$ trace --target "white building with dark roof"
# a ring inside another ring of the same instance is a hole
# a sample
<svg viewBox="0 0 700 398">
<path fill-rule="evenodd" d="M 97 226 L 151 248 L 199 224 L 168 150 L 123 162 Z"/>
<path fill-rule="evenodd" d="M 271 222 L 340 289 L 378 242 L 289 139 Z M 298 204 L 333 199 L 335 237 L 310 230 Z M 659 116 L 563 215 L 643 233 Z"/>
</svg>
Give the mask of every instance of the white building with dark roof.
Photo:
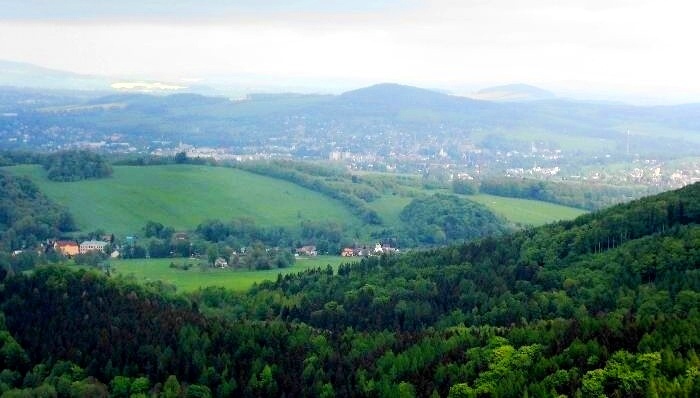
<svg viewBox="0 0 700 398">
<path fill-rule="evenodd" d="M 80 254 L 83 254 L 92 251 L 101 251 L 103 252 L 106 246 L 109 245 L 109 242 L 101 241 L 91 240 L 89 241 L 85 241 L 81 243 L 79 248 Z"/>
</svg>

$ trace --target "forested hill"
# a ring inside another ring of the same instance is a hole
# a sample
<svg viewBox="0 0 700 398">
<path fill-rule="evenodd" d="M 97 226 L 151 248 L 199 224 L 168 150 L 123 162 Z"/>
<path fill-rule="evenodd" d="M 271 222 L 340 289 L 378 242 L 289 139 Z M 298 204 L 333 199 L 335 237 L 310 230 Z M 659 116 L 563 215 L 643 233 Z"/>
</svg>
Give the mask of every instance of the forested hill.
<svg viewBox="0 0 700 398">
<path fill-rule="evenodd" d="M 355 265 L 341 267 L 336 274 L 329 268 L 279 278 L 242 295 L 212 288 L 187 297 L 173 297 L 163 285 L 141 287 L 124 280 L 53 267 L 38 270 L 32 275 L 3 276 L 0 301 L 5 320 L 0 338 L 0 390 L 20 394 L 79 396 L 156 394 L 160 396 L 418 396 L 463 397 L 581 396 L 590 397 L 700 396 L 700 227 L 700 184 L 618 206 L 570 221 L 443 249 L 391 257 L 372 258 Z"/>
<path fill-rule="evenodd" d="M 327 278 L 321 274 L 299 277 L 287 276 L 273 285 L 264 285 L 258 290 L 282 292 L 293 301 L 279 308 L 283 317 L 302 320 L 319 327 L 341 329 L 349 326 L 372 330 L 391 329 L 420 331 L 438 322 L 507 326 L 517 323 L 552 317 L 569 317 L 582 306 L 592 315 L 613 310 L 617 304 L 619 289 L 634 288 L 642 284 L 658 287 L 673 282 L 673 294 L 685 287 L 700 292 L 700 270 L 696 270 L 698 263 L 698 231 L 695 224 L 700 221 L 700 183 L 678 190 L 582 216 L 572 221 L 565 221 L 501 237 L 488 238 L 472 243 L 392 258 L 368 259 L 357 265 L 340 267 L 337 277 Z M 547 309 L 531 310 L 536 301 Z"/>
</svg>

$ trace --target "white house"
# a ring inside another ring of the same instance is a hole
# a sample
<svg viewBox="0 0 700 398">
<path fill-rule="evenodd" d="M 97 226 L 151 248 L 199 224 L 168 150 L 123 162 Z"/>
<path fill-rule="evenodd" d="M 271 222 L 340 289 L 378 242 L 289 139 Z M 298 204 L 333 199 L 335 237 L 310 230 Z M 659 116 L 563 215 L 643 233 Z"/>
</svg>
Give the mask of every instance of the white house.
<svg viewBox="0 0 700 398">
<path fill-rule="evenodd" d="M 110 243 L 103 241 L 89 240 L 91 241 L 85 241 L 80 244 L 79 250 L 80 254 L 83 254 L 92 251 L 104 251 L 104 248 Z"/>
</svg>

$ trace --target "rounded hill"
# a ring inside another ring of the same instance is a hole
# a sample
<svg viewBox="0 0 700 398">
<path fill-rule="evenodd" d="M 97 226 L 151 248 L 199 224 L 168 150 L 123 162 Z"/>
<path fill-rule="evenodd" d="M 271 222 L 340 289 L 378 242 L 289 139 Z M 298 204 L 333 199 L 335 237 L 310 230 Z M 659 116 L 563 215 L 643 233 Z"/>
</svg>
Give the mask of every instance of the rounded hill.
<svg viewBox="0 0 700 398">
<path fill-rule="evenodd" d="M 186 230 L 193 229 L 204 220 L 211 219 L 229 220 L 234 218 L 249 217 L 261 226 L 296 227 L 302 220 L 325 221 L 335 221 L 345 225 L 359 223 L 350 211 L 341 203 L 321 194 L 285 181 L 230 168 L 187 165 L 171 165 L 167 166 L 115 166 L 112 178 L 71 182 L 53 182 L 47 179 L 45 172 L 38 166 L 18 166 L 10 168 L 13 173 L 30 177 L 50 199 L 69 208 L 81 230 L 88 231 L 99 229 L 118 234 L 137 234 L 148 219 L 179 229 Z"/>
</svg>

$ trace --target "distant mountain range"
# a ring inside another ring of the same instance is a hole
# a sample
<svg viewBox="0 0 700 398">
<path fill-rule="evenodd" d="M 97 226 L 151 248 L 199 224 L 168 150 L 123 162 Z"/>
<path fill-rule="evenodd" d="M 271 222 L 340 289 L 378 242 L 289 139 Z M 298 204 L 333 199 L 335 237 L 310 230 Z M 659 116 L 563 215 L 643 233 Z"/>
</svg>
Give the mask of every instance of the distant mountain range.
<svg viewBox="0 0 700 398">
<path fill-rule="evenodd" d="M 238 95 L 246 91 L 245 84 L 235 85 L 230 80 L 218 85 L 213 82 L 208 84 L 197 81 L 188 83 L 161 81 L 141 78 L 111 77 L 81 74 L 48 68 L 27 63 L 0 60 L 0 86 L 58 90 L 114 91 L 119 92 L 164 93 L 186 92 L 207 95 L 222 95 L 231 94 Z M 492 101 L 526 101 L 548 99 L 552 99 L 556 96 L 547 90 L 524 84 L 512 84 L 483 89 L 471 95 L 471 98 Z M 425 98 L 428 91 L 436 98 L 435 94 L 448 92 L 441 90 L 423 90 L 420 97 Z M 377 91 L 381 91 L 380 84 Z"/>
<path fill-rule="evenodd" d="M 0 118 L 0 146 L 23 142 L 11 135 L 21 127 L 30 132 L 30 138 L 46 144 L 46 126 L 76 133 L 75 140 L 97 141 L 116 133 L 133 143 L 145 145 L 154 140 L 179 141 L 200 145 L 258 148 L 275 142 L 274 147 L 297 148 L 305 141 L 312 150 L 301 155 L 321 155 L 336 149 L 361 153 L 370 142 L 376 152 L 390 153 L 412 148 L 418 152 L 430 141 L 432 146 L 453 148 L 468 143 L 496 151 L 529 150 L 532 143 L 574 152 L 627 153 L 628 144 L 627 129 L 631 130 L 632 141 L 630 146 L 632 153 L 685 155 L 696 156 L 700 151 L 700 104 L 644 107 L 621 104 L 578 102 L 554 97 L 552 93 L 525 85 L 511 85 L 482 90 L 482 94 L 501 98 L 497 101 L 477 100 L 404 85 L 384 83 L 346 92 L 340 95 L 272 94 L 249 95 L 246 99 L 233 101 L 225 97 L 186 93 L 163 95 L 98 91 L 63 92 L 6 88 L 0 91 L 0 113 L 16 115 L 13 119 Z M 22 77 L 21 70 L 32 71 L 32 67 L 12 69 L 12 64 L 4 63 L 5 67 Z M 84 81 L 99 87 L 98 81 L 86 76 Z M 516 93 L 521 93 L 520 101 L 511 100 Z M 67 77 L 56 71 L 55 80 Z M 70 75 L 74 82 L 84 82 L 77 76 Z"/>
</svg>

